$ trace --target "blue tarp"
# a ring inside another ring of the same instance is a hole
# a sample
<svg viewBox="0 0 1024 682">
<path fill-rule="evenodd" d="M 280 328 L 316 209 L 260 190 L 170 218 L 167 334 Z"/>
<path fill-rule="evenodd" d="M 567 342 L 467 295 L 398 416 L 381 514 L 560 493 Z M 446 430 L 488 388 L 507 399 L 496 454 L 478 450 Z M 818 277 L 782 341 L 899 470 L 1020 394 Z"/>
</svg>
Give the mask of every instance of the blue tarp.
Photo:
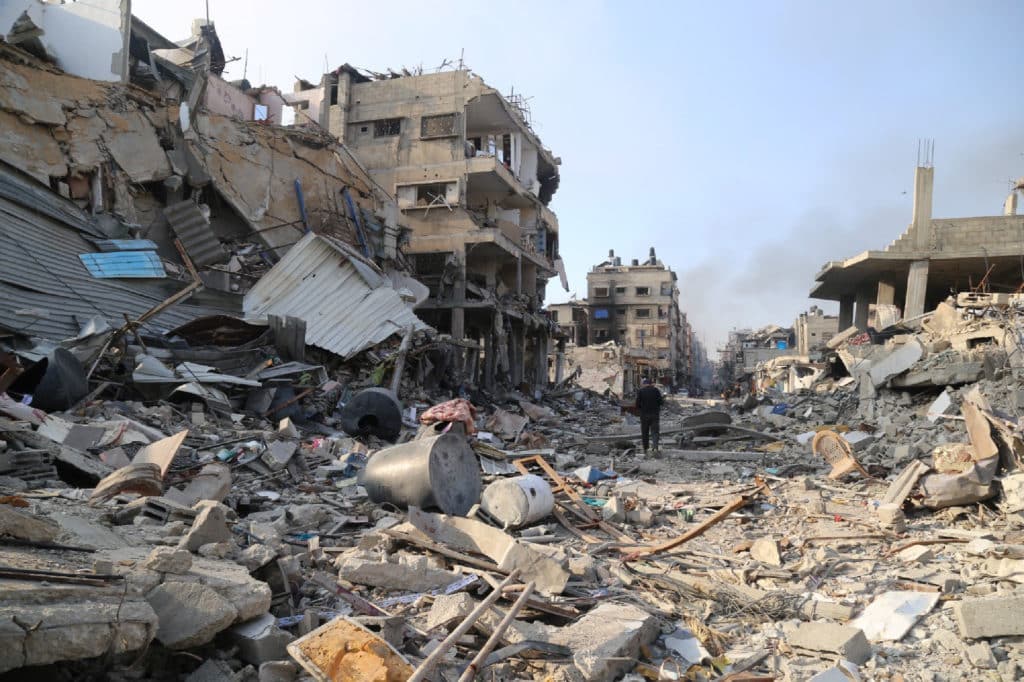
<svg viewBox="0 0 1024 682">
<path fill-rule="evenodd" d="M 93 277 L 100 278 L 167 278 L 162 262 L 155 251 L 119 251 L 121 252 L 79 254 L 79 258 Z"/>
</svg>

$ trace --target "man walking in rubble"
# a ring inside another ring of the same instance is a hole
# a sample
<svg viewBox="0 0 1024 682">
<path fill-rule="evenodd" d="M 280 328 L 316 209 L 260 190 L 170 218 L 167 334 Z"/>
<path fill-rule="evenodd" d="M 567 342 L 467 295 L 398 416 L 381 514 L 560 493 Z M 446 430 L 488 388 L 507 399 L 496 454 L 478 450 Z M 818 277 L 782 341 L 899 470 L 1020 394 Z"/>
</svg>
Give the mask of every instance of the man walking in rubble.
<svg viewBox="0 0 1024 682">
<path fill-rule="evenodd" d="M 645 378 L 642 386 L 637 393 L 636 402 L 636 407 L 640 417 L 643 450 L 646 455 L 651 445 L 655 453 L 659 451 L 660 421 L 660 411 L 663 401 L 663 397 L 659 389 L 654 386 L 649 378 Z"/>
</svg>

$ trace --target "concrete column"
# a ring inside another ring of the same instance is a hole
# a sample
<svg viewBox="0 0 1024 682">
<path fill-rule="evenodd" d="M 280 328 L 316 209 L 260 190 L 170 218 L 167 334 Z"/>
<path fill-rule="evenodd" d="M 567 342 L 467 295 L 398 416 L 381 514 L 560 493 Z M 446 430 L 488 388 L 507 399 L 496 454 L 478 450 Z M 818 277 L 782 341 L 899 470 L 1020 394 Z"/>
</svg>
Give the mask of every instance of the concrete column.
<svg viewBox="0 0 1024 682">
<path fill-rule="evenodd" d="M 536 365 L 537 365 L 535 388 L 546 389 L 549 383 L 548 364 L 548 334 L 546 330 L 541 330 L 537 339 Z"/>
<path fill-rule="evenodd" d="M 928 250 L 930 246 L 934 173 L 934 167 L 917 167 L 915 173 L 915 182 L 912 224 L 913 242 L 915 250 Z"/>
<path fill-rule="evenodd" d="M 895 304 L 895 287 L 892 283 L 885 281 L 879 281 L 878 285 L 876 303 L 880 305 L 891 305 Z"/>
<path fill-rule="evenodd" d="M 856 303 L 854 323 L 860 331 L 866 330 L 868 325 L 868 319 L 869 307 L 871 300 L 871 291 L 868 289 L 860 289 L 856 295 Z"/>
<path fill-rule="evenodd" d="M 458 271 L 453 287 L 452 301 L 455 305 L 451 313 L 451 327 L 450 331 L 453 338 L 461 341 L 465 335 L 465 310 L 461 306 L 466 300 L 466 259 L 465 246 L 454 251 L 458 262 Z"/>
<path fill-rule="evenodd" d="M 910 318 L 923 314 L 925 310 L 929 265 L 929 261 L 925 259 L 911 263 L 908 275 L 906 299 L 904 311 L 904 318 Z"/>
<path fill-rule="evenodd" d="M 854 296 L 842 296 L 840 299 L 840 307 L 838 320 L 839 332 L 848 328 L 853 324 L 854 306 Z"/>
<path fill-rule="evenodd" d="M 558 351 L 555 355 L 555 375 L 554 380 L 555 384 L 561 383 L 564 377 L 564 372 L 565 356 L 564 352 Z"/>
</svg>

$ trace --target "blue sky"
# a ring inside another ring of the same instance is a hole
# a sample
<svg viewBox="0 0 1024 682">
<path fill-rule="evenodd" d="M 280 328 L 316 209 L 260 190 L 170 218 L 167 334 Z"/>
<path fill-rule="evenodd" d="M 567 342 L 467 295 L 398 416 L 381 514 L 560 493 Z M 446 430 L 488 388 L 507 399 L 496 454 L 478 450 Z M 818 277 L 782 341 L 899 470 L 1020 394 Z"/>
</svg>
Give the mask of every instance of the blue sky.
<svg viewBox="0 0 1024 682">
<path fill-rule="evenodd" d="M 712 350 L 734 327 L 788 324 L 814 301 L 806 298 L 815 274 L 825 262 L 884 247 L 909 223 L 918 138 L 935 138 L 935 217 L 999 214 L 1011 179 L 1024 175 L 1024 89 L 1021 77 L 1024 4 L 1014 0 L 969 2 L 538 2 L 494 3 L 450 1 L 446 3 L 256 2 L 209 0 L 210 12 L 229 57 L 249 53 L 248 79 L 290 89 L 296 75 L 315 81 L 324 70 L 345 62 L 379 71 L 422 65 L 427 71 L 464 53 L 467 65 L 505 93 L 511 88 L 530 97 L 535 129 L 563 163 L 560 189 L 551 203 L 560 220 L 560 240 L 572 291 L 585 296 L 585 272 L 612 248 L 625 259 L 645 256 L 650 245 L 679 275 L 683 307 Z M 191 18 L 205 14 L 204 0 L 133 0 L 133 12 L 173 40 L 188 35 Z M 570 296 L 552 281 L 548 300 L 563 301 Z M 241 61 L 229 65 L 228 77 L 241 78 Z"/>
</svg>

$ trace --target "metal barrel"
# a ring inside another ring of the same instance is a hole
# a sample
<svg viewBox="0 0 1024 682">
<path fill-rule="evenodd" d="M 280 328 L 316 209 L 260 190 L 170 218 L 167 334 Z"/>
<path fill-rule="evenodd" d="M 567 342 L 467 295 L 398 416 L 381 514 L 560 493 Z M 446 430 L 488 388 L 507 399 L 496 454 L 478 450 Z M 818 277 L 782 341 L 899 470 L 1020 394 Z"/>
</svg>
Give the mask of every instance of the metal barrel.
<svg viewBox="0 0 1024 682">
<path fill-rule="evenodd" d="M 425 437 L 379 451 L 371 457 L 360 478 L 360 484 L 365 487 L 371 500 L 378 503 L 387 502 L 402 508 L 413 506 L 424 508 L 438 508 L 446 514 L 463 516 L 479 501 L 482 487 L 479 461 L 464 435 L 449 432 L 441 435 Z"/>
</svg>

